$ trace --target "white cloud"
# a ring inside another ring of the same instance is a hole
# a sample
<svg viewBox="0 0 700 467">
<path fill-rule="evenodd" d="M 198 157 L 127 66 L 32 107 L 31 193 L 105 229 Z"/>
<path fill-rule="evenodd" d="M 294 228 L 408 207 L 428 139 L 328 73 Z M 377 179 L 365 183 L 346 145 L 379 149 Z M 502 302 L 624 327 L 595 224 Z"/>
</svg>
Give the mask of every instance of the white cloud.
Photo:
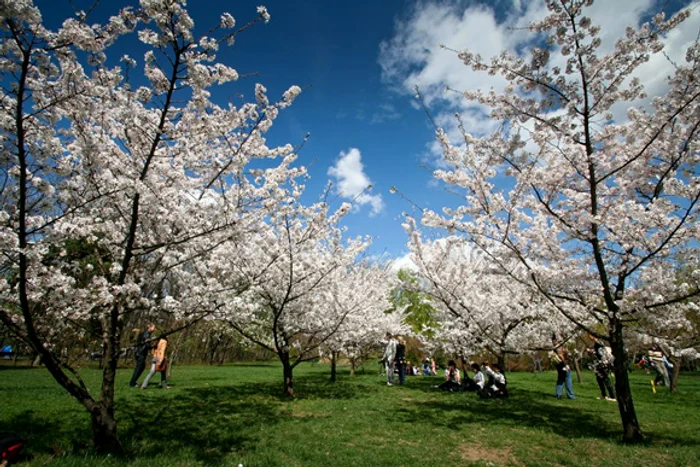
<svg viewBox="0 0 700 467">
<path fill-rule="evenodd" d="M 398 112 L 393 104 L 388 103 L 380 104 L 378 108 L 372 116 L 370 123 L 375 124 L 382 123 L 399 119 L 401 117 L 401 113 Z"/>
<path fill-rule="evenodd" d="M 336 179 L 337 192 L 342 197 L 351 201 L 357 206 L 362 206 L 367 204 L 371 206 L 370 216 L 374 216 L 382 212 L 385 206 L 381 194 L 371 195 L 372 182 L 364 172 L 364 167 L 361 160 L 362 156 L 358 148 L 351 148 L 346 152 L 341 151 L 335 164 L 328 169 L 328 175 Z"/>
<path fill-rule="evenodd" d="M 453 141 L 459 141 L 460 134 L 454 114 L 459 112 L 467 132 L 477 135 L 483 135 L 494 131 L 497 124 L 488 118 L 488 110 L 466 100 L 457 92 L 446 92 L 446 88 L 460 91 L 477 89 L 502 91 L 506 83 L 502 77 L 473 72 L 459 60 L 454 50 L 470 50 L 488 59 L 499 54 L 503 49 L 522 56 L 539 37 L 525 29 L 533 20 L 544 18 L 547 13 L 544 2 L 525 2 L 518 0 L 500 0 L 490 5 L 476 1 L 445 2 L 440 0 L 418 0 L 405 18 L 396 22 L 394 37 L 380 44 L 379 59 L 383 78 L 393 89 L 405 94 L 413 94 L 416 86 L 438 125 L 444 128 Z M 652 0 L 597 1 L 586 13 L 601 27 L 602 53 L 612 51 L 616 38 L 623 36 L 627 25 L 638 25 L 660 7 L 660 3 Z M 686 49 L 697 36 L 700 25 L 700 2 L 694 1 L 690 7 L 694 10 L 690 18 L 667 35 L 665 52 L 671 60 L 682 64 Z M 650 97 L 661 95 L 667 88 L 665 79 L 673 70 L 664 55 L 658 54 L 640 68 L 637 74 L 642 80 Z M 613 109 L 616 117 L 623 116 L 630 103 L 622 103 Z M 430 152 L 439 157 L 440 147 L 432 144 Z"/>
<path fill-rule="evenodd" d="M 391 261 L 391 266 L 390 268 L 392 272 L 397 273 L 402 269 L 407 269 L 411 271 L 417 272 L 418 268 L 414 261 L 411 259 L 412 253 L 408 253 L 404 255 Z"/>
</svg>

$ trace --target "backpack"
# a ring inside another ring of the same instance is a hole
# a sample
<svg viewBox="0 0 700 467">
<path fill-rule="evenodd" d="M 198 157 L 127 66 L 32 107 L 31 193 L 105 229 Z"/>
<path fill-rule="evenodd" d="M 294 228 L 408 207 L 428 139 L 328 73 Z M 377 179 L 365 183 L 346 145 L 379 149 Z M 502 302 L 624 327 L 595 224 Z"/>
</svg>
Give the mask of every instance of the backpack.
<svg viewBox="0 0 700 467">
<path fill-rule="evenodd" d="M 27 441 L 14 433 L 1 432 L 0 435 L 0 459 L 4 465 L 6 461 L 8 465 L 19 457 L 20 452 L 24 447 Z"/>
<path fill-rule="evenodd" d="M 562 363 L 562 361 L 558 354 L 553 350 L 548 352 L 548 358 L 550 362 L 553 366 L 559 365 L 558 364 Z"/>
</svg>

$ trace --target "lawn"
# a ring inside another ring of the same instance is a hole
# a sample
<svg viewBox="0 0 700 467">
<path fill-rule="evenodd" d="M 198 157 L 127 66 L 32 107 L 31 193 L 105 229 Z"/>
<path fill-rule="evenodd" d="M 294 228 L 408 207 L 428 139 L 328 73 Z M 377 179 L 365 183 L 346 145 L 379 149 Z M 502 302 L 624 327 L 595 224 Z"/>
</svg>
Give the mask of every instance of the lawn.
<svg viewBox="0 0 700 467">
<path fill-rule="evenodd" d="M 628 446 L 618 443 L 621 428 L 616 403 L 596 400 L 598 392 L 593 373 L 583 373 L 584 384 L 574 384 L 578 400 L 557 400 L 553 397 L 555 373 L 509 373 L 510 399 L 480 401 L 475 395 L 444 393 L 430 389 L 440 378 L 409 377 L 405 386 L 389 387 L 372 371 L 351 378 L 346 368 L 340 368 L 338 383 L 329 383 L 329 366 L 301 366 L 295 372 L 297 397 L 291 401 L 282 397 L 282 371 L 280 365 L 263 363 L 208 366 L 175 367 L 170 390 L 152 388 L 146 391 L 127 388 L 130 370 L 119 370 L 117 405 L 120 438 L 130 456 L 126 458 L 98 457 L 90 452 L 90 425 L 87 413 L 62 390 L 43 369 L 0 368 L 0 431 L 14 431 L 30 439 L 22 466 L 191 466 L 195 465 L 262 466 L 503 466 L 700 466 L 700 374 L 681 374 L 678 394 L 668 394 L 663 388 L 656 394 L 651 392 L 650 376 L 636 370 L 631 376 L 638 417 L 647 437 L 646 445 Z M 96 369 L 82 371 L 88 385 L 97 392 L 100 374 Z"/>
</svg>

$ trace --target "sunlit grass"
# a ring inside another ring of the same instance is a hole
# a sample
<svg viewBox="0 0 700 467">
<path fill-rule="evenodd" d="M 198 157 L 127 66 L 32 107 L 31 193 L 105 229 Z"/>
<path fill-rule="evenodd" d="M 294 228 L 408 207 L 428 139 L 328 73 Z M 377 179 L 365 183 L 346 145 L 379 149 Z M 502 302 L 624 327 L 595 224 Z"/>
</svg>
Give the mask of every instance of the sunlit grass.
<svg viewBox="0 0 700 467">
<path fill-rule="evenodd" d="M 130 456 L 126 458 L 97 457 L 90 451 L 90 422 L 85 410 L 70 398 L 43 369 L 0 369 L 0 420 L 3 430 L 12 430 L 30 439 L 25 460 L 18 465 L 107 466 L 187 466 L 198 465 L 291 466 L 471 465 L 554 466 L 700 466 L 700 374 L 682 374 L 678 394 L 652 393 L 647 375 L 639 371 L 631 375 L 636 408 L 649 442 L 641 446 L 625 446 L 618 442 L 621 429 L 616 403 L 596 400 L 598 392 L 592 373 L 584 373 L 584 383 L 574 385 L 578 400 L 557 400 L 553 397 L 555 373 L 509 373 L 512 397 L 507 400 L 480 400 L 473 394 L 441 393 L 430 388 L 439 378 L 409 377 L 405 386 L 389 387 L 373 372 L 352 377 L 341 367 L 338 383 L 330 384 L 328 366 L 301 366 L 296 372 L 296 399 L 282 398 L 282 371 L 277 364 L 242 364 L 217 367 L 175 367 L 170 391 L 153 388 L 146 391 L 127 388 L 130 370 L 120 370 L 116 397 L 120 438 Z M 83 371 L 88 386 L 98 391 L 100 374 L 96 369 Z"/>
</svg>

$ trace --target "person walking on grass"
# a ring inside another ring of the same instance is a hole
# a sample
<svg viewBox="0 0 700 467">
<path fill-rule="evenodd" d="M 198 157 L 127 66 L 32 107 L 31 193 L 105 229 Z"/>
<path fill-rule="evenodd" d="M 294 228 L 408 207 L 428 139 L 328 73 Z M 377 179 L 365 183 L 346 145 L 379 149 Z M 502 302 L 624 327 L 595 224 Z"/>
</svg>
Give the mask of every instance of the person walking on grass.
<svg viewBox="0 0 700 467">
<path fill-rule="evenodd" d="M 143 390 L 147 389 L 150 379 L 154 376 L 157 371 L 161 373 L 161 385 L 163 389 L 170 389 L 170 387 L 167 383 L 167 365 L 166 352 L 168 340 L 167 341 L 167 336 L 162 333 L 160 333 L 156 346 L 153 350 L 153 358 L 150 371 L 143 382 L 141 389 Z"/>
<path fill-rule="evenodd" d="M 385 363 L 387 382 L 387 386 L 393 386 L 394 382 L 395 357 L 396 355 L 396 342 L 390 332 L 387 332 L 385 336 L 387 343 L 384 354 L 383 359 Z"/>
<path fill-rule="evenodd" d="M 134 348 L 135 367 L 129 385 L 130 387 L 134 388 L 138 387 L 138 380 L 145 369 L 147 356 L 152 345 L 151 339 L 155 330 L 155 325 L 152 323 L 148 323 L 147 328 L 142 332 L 138 334 Z"/>
<path fill-rule="evenodd" d="M 616 399 L 615 391 L 610 379 L 610 374 L 614 360 L 611 353 L 600 341 L 596 336 L 589 334 L 589 337 L 593 340 L 594 344 L 593 348 L 588 350 L 593 355 L 593 368 L 600 391 L 601 395 L 598 399 L 602 400 L 615 401 Z"/>
<path fill-rule="evenodd" d="M 561 400 L 564 386 L 566 384 L 567 397 L 570 399 L 576 399 L 573 389 L 572 380 L 571 369 L 569 365 L 569 353 L 562 344 L 558 343 L 556 336 L 552 336 L 553 349 L 550 353 L 550 359 L 555 365 L 557 372 L 557 381 L 555 391 L 556 398 Z"/>
</svg>

